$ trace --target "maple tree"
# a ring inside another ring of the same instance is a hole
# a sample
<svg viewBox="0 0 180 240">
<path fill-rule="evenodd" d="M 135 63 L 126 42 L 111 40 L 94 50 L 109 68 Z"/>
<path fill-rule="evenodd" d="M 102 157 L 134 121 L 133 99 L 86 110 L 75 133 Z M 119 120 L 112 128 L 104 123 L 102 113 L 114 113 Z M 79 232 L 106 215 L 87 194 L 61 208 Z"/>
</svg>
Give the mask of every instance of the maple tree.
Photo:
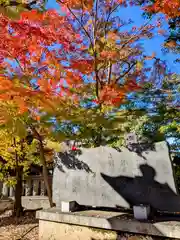
<svg viewBox="0 0 180 240">
<path fill-rule="evenodd" d="M 144 58 L 141 54 L 142 50 L 137 42 L 144 37 L 153 37 L 151 32 L 153 26 L 146 25 L 137 29 L 134 27 L 128 32 L 121 32 L 121 27 L 127 25 L 118 16 L 114 16 L 115 11 L 124 4 L 118 1 L 114 1 L 112 5 L 107 1 L 97 1 L 94 9 L 93 4 L 81 3 L 76 1 L 76 4 L 71 6 L 75 2 L 61 3 L 68 12 L 67 17 L 61 17 L 54 11 L 49 11 L 41 15 L 35 11 L 29 13 L 23 14 L 20 21 L 9 21 L 6 17 L 1 16 L 1 25 L 2 33 L 5 37 L 0 50 L 2 62 L 2 77 L 1 98 L 11 101 L 13 97 L 13 103 L 21 107 L 20 112 L 31 111 L 35 109 L 34 114 L 44 107 L 49 108 L 54 110 L 56 105 L 60 103 L 67 106 L 67 95 L 70 107 L 73 100 L 76 105 L 81 101 L 87 101 L 88 98 L 95 103 L 107 103 L 120 104 L 124 99 L 129 91 L 135 90 L 139 88 L 137 82 L 145 79 Z M 48 46 L 54 43 L 60 43 L 62 47 L 49 52 Z M 73 18 L 80 24 L 73 25 L 71 21 Z M 62 64 L 63 61 L 69 63 L 69 67 Z M 105 13 L 98 16 L 101 8 Z M 33 84 L 32 80 L 33 78 L 37 79 Z M 93 93 L 97 99 L 92 99 Z M 73 12 L 74 7 L 78 15 Z M 85 21 L 83 14 L 87 15 Z M 77 18 L 81 15 L 81 21 Z M 73 39 L 81 39 L 75 42 Z M 16 67 L 12 66 L 12 60 Z M 75 32 L 81 33 L 78 36 Z M 63 27 L 63 22 L 66 27 Z M 87 91 L 88 88 L 92 90 Z M 63 80 L 66 84 L 66 88 Z M 95 94 L 93 92 L 95 88 Z"/>
<path fill-rule="evenodd" d="M 71 91 L 79 96 L 80 104 L 73 105 L 73 111 L 68 111 L 65 114 L 66 118 L 57 115 L 56 120 L 58 127 L 58 132 L 63 136 L 69 139 L 89 137 L 95 136 L 96 145 L 101 143 L 100 137 L 102 130 L 110 127 L 110 121 L 115 121 L 109 116 L 119 108 L 126 99 L 128 92 L 141 90 L 141 85 L 148 76 L 149 69 L 145 67 L 147 59 L 143 54 L 143 49 L 140 44 L 140 41 L 153 37 L 152 33 L 155 27 L 147 23 L 140 27 L 134 26 L 131 22 L 125 21 L 119 17 L 121 9 L 126 6 L 125 1 L 114 1 L 58 1 L 62 10 L 69 24 L 73 27 L 74 31 L 79 33 L 79 39 L 81 39 L 81 46 L 79 50 L 74 52 L 70 55 L 67 68 L 67 84 L 71 87 Z M 78 128 L 78 135 L 74 134 L 74 128 Z M 122 29 L 127 27 L 131 30 L 124 30 Z M 78 85 L 74 84 L 78 81 Z M 152 60 L 153 54 L 150 58 Z"/>
<path fill-rule="evenodd" d="M 79 33 L 82 40 L 82 45 L 80 53 L 79 61 L 74 63 L 74 58 L 70 59 L 70 66 L 78 71 L 81 76 L 92 82 L 92 81 L 96 82 L 95 88 L 96 102 L 103 103 L 108 103 L 117 105 L 122 103 L 127 93 L 132 90 L 136 90 L 139 88 L 138 83 L 143 79 L 144 75 L 142 68 L 144 59 L 142 55 L 142 49 L 139 44 L 139 40 L 152 37 L 152 31 L 155 27 L 147 23 L 143 26 L 137 27 L 131 25 L 131 22 L 127 22 L 120 18 L 119 12 L 121 8 L 126 7 L 125 1 L 120 1 L 116 0 L 112 1 L 104 1 L 59 1 L 62 11 L 64 10 L 68 20 L 72 25 L 75 31 Z M 131 30 L 122 30 L 129 25 Z"/>
<path fill-rule="evenodd" d="M 128 25 L 117 16 L 113 16 L 117 9 L 122 6 L 121 1 L 115 1 L 111 4 L 107 1 L 97 1 L 95 10 L 90 2 L 86 7 L 86 2 L 79 6 L 77 1 L 75 5 L 76 11 L 78 6 L 78 14 L 83 10 L 82 14 L 87 14 L 86 20 L 83 15 L 81 18 L 82 22 L 79 22 L 78 17 L 74 15 L 70 6 L 65 3 L 60 3 L 71 13 L 64 17 L 60 16 L 54 11 L 48 11 L 43 14 L 34 11 L 23 14 L 21 20 L 9 22 L 5 17 L 1 16 L 1 25 L 2 33 L 5 38 L 0 50 L 3 70 L 8 69 L 7 77 L 3 73 L 3 86 L 7 86 L 3 90 L 12 90 L 7 93 L 0 94 L 2 98 L 10 100 L 13 94 L 13 102 L 17 102 L 21 107 L 22 112 L 31 109 L 36 109 L 37 113 L 40 109 L 49 104 L 51 109 L 59 103 L 67 105 L 67 99 L 70 105 L 85 101 L 90 97 L 90 102 L 99 103 L 121 104 L 128 92 L 134 90 L 139 89 L 137 82 L 143 80 L 147 69 L 143 69 L 144 60 L 141 47 L 138 45 L 138 41 L 144 38 L 152 37 L 152 32 L 153 26 L 147 24 L 138 28 L 133 27 L 130 31 L 121 31 L 121 27 Z M 56 43 L 62 45 L 51 51 L 46 47 Z M 97 17 L 100 11 L 96 9 L 101 9 L 105 11 L 104 15 Z M 95 11 L 94 13 L 95 19 L 91 19 L 91 11 Z M 74 18 L 80 26 L 70 21 Z M 17 66 L 12 68 L 12 61 Z M 96 99 L 92 99 L 92 95 L 96 95 Z M 32 78 L 37 79 L 32 83 Z M 14 93 L 12 91 L 15 86 Z M 36 100 L 36 104 L 32 99 Z"/>
<path fill-rule="evenodd" d="M 143 88 L 142 86 L 143 91 L 133 92 L 127 97 L 126 101 L 122 103 L 120 107 L 115 108 L 111 105 L 112 106 L 102 106 L 100 110 L 87 104 L 85 109 L 76 108 L 78 109 L 74 112 L 74 116 L 69 115 L 69 121 L 61 123 L 61 121 L 56 129 L 55 134 L 66 137 L 66 139 L 73 140 L 78 143 L 79 141 L 83 146 L 90 147 L 96 147 L 103 144 L 107 144 L 112 146 L 117 147 L 124 144 L 124 135 L 132 131 L 134 131 L 141 135 L 147 135 L 143 130 L 145 125 L 154 121 L 148 115 L 149 105 L 151 106 L 153 99 L 155 99 L 153 103 L 158 105 L 158 101 L 156 102 L 156 93 L 155 89 L 157 88 L 157 95 L 160 84 L 166 84 L 165 78 L 169 77 L 166 65 L 163 61 L 155 58 L 154 66 L 152 66 L 149 78 L 144 83 Z M 157 110 L 158 107 L 155 105 L 154 109 Z M 62 141 L 61 137 L 59 140 Z M 166 101 L 163 102 L 166 104 Z M 152 134 L 155 136 L 155 133 Z M 142 106 L 140 109 L 140 105 Z M 158 130 L 159 133 L 159 127 Z"/>
<path fill-rule="evenodd" d="M 46 176 L 45 182 L 52 206 L 52 200 L 50 190 L 47 180 L 47 171 L 45 163 L 45 158 L 43 150 L 43 139 L 34 127 L 33 123 L 39 120 L 39 113 L 44 110 L 52 109 L 55 110 L 55 106 L 59 104 L 63 104 L 65 101 L 57 90 L 62 81 L 61 78 L 64 72 L 59 61 L 67 60 L 66 52 L 70 51 L 71 43 L 74 38 L 76 39 L 76 35 L 67 24 L 64 27 L 64 18 L 59 16 L 55 11 L 48 11 L 43 14 L 33 11 L 30 13 L 24 13 L 20 20 L 11 20 L 3 15 L 0 16 L 0 20 L 1 36 L 3 36 L 3 42 L 1 37 L 0 58 L 1 65 L 0 100 L 1 115 L 0 113 L 1 124 L 5 124 L 10 127 L 14 121 L 18 134 L 22 135 L 22 131 L 26 132 L 28 126 L 32 126 L 31 129 L 34 135 L 39 141 L 41 152 L 41 158 L 43 165 L 43 171 Z M 61 49 L 59 46 L 58 53 L 55 51 L 49 51 L 49 47 L 56 43 L 61 43 Z M 34 78 L 36 82 L 32 82 Z M 63 89 L 60 93 L 63 94 Z"/>
<path fill-rule="evenodd" d="M 0 23 L 1 33 L 4 38 L 0 47 L 1 69 L 1 91 L 0 98 L 7 101 L 6 103 L 10 105 L 11 103 L 17 107 L 17 110 L 20 115 L 28 112 L 32 118 L 37 116 L 43 108 L 47 110 L 49 108 L 55 109 L 56 104 L 66 102 L 62 95 L 66 93 L 66 89 L 64 87 L 62 78 L 66 71 L 61 62 L 66 61 L 68 57 L 66 53 L 69 52 L 74 38 L 76 39 L 76 34 L 72 31 L 68 25 L 64 26 L 64 18 L 59 16 L 55 11 L 49 11 L 42 14 L 32 11 L 33 12 L 23 14 L 21 20 L 15 21 L 10 20 L 2 15 Z M 6 106 L 2 109 L 1 120 L 3 123 L 3 119 L 7 121 L 8 115 Z M 55 43 L 62 44 L 57 50 L 52 51 L 48 50 L 50 46 Z M 62 88 L 60 92 L 57 89 Z"/>
<path fill-rule="evenodd" d="M 179 13 L 180 8 L 180 4 L 179 0 L 174 0 L 170 1 L 166 0 L 148 0 L 143 1 L 139 1 L 145 5 L 145 9 L 150 12 L 157 13 L 162 13 L 166 15 L 168 17 L 166 18 L 170 18 L 179 17 L 180 15 L 180 11 Z"/>
<path fill-rule="evenodd" d="M 89 29 L 91 27 L 91 18 L 83 25 L 77 26 L 72 24 L 69 14 L 66 17 L 60 16 L 54 11 L 48 11 L 42 14 L 35 11 L 24 13 L 19 21 L 10 20 L 2 15 L 0 25 L 3 37 L 3 41 L 0 48 L 2 73 L 1 82 L 1 93 L 0 98 L 9 102 L 13 102 L 19 109 L 19 114 L 23 113 L 28 111 L 31 115 L 38 115 L 37 120 L 41 118 L 43 111 L 61 120 L 68 120 L 73 106 L 77 109 L 81 104 L 89 101 L 95 104 L 101 104 L 108 103 L 118 105 L 124 100 L 126 93 L 139 88 L 136 81 L 146 78 L 142 70 L 143 62 L 142 52 L 137 40 L 152 36 L 151 32 L 153 26 L 146 25 L 137 29 L 133 28 L 128 32 L 122 32 L 118 29 L 127 24 L 121 21 L 118 16 L 114 18 L 111 14 L 122 5 L 115 1 L 111 7 L 108 3 L 104 5 L 101 3 L 99 7 L 106 10 L 104 18 L 101 21 L 97 19 L 96 25 L 99 26 L 93 33 L 85 28 Z M 7 120 L 8 116 L 5 106 L 0 117 Z M 55 43 L 61 45 L 51 50 L 47 47 Z M 112 23 L 115 23 L 115 27 L 111 28 Z M 70 17 L 75 17 L 72 13 Z M 119 39 L 120 43 L 115 43 Z M 88 13 L 87 8 L 84 12 Z M 66 9 L 70 8 L 66 5 Z M 34 83 L 31 79 L 35 79 Z M 107 21 L 104 20 L 108 17 Z"/>
</svg>

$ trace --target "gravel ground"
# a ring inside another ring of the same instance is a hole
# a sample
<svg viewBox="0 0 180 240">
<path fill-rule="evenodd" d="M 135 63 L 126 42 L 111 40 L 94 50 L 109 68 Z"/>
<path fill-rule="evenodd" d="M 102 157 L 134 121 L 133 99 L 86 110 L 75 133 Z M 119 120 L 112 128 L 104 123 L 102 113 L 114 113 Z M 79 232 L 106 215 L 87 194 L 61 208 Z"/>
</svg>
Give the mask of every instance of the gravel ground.
<svg viewBox="0 0 180 240">
<path fill-rule="evenodd" d="M 38 222 L 35 218 L 35 214 L 33 213 L 26 213 L 24 217 L 18 218 L 12 217 L 12 212 L 10 211 L 8 211 L 0 215 L 0 240 L 38 240 Z"/>
<path fill-rule="evenodd" d="M 24 217 L 18 218 L 12 217 L 12 211 L 10 210 L 3 213 L 0 213 L 0 240 L 39 240 L 38 237 L 38 221 L 35 217 L 35 213 L 33 212 L 27 212 Z M 145 236 L 130 234 L 124 234 L 126 233 L 120 235 L 117 240 L 171 240 L 167 238 L 157 237 Z"/>
</svg>

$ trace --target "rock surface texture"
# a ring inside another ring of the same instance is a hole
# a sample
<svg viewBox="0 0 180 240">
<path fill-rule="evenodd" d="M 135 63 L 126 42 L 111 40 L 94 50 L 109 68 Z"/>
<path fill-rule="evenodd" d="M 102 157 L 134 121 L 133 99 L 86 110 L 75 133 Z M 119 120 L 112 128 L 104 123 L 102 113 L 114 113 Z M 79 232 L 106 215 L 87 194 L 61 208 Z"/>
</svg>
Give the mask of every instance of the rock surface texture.
<svg viewBox="0 0 180 240">
<path fill-rule="evenodd" d="M 76 201 L 78 204 L 90 206 L 105 207 L 118 207 L 129 208 L 133 205 L 138 204 L 149 204 L 157 210 L 166 211 L 180 211 L 180 198 L 177 192 L 168 146 L 166 142 L 160 142 L 153 145 L 139 144 L 135 150 L 130 150 L 124 147 L 118 150 L 105 146 L 89 149 L 81 149 L 78 151 L 70 151 L 56 154 L 55 161 L 55 166 L 53 178 L 53 198 L 56 205 L 60 207 L 61 201 Z"/>
</svg>

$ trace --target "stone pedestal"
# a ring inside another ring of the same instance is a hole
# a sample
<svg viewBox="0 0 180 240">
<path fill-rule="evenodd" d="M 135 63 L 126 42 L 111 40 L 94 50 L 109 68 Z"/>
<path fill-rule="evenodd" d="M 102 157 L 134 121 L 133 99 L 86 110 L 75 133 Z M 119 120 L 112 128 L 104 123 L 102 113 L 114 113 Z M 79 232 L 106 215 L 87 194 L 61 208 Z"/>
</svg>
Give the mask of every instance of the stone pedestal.
<svg viewBox="0 0 180 240">
<path fill-rule="evenodd" d="M 136 220 L 130 215 L 118 212 L 91 211 L 87 211 L 71 213 L 62 213 L 58 208 L 54 208 L 50 209 L 37 212 L 37 217 L 39 220 L 39 240 L 61 240 L 59 239 L 71 240 L 123 240 L 119 234 L 124 232 L 129 233 L 129 236 L 134 233 L 137 237 L 131 239 L 141 239 L 162 240 L 163 237 L 168 238 L 180 238 L 180 222 L 172 221 L 165 221 L 158 219 L 157 223 L 145 222 L 140 222 Z M 141 237 L 142 234 L 148 235 L 148 237 Z M 132 238 L 124 238 L 129 240 Z"/>
<path fill-rule="evenodd" d="M 62 239 L 69 240 L 114 240 L 118 239 L 118 235 L 117 232 L 113 231 L 105 230 L 98 230 L 91 228 L 75 225 L 66 224 L 62 223 L 50 222 L 40 220 L 39 225 L 39 239 L 44 240 L 50 240 L 48 239 L 54 240 L 58 240 Z"/>
</svg>

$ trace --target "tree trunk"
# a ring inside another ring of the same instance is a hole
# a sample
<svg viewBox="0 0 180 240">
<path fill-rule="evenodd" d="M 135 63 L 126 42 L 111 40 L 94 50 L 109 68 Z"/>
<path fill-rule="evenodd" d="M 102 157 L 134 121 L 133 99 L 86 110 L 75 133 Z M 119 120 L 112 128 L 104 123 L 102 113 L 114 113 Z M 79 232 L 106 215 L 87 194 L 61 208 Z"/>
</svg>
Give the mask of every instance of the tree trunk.
<svg viewBox="0 0 180 240">
<path fill-rule="evenodd" d="M 92 136 L 93 138 L 95 147 L 97 147 L 101 146 L 102 142 L 102 127 L 100 126 L 96 132 L 93 132 Z"/>
<path fill-rule="evenodd" d="M 16 179 L 17 183 L 16 181 L 15 192 L 15 198 L 14 211 L 14 215 L 17 217 L 19 217 L 23 215 L 23 210 L 22 203 L 21 198 L 22 200 L 22 167 L 17 166 L 16 169 Z"/>
<path fill-rule="evenodd" d="M 42 138 L 38 132 L 35 128 L 36 127 L 31 126 L 31 129 L 36 137 L 36 138 L 39 142 L 40 154 L 40 160 L 43 167 L 43 177 L 46 189 L 47 189 L 47 193 L 49 201 L 50 207 L 54 207 L 56 205 L 53 202 L 52 197 L 52 193 L 49 181 L 48 174 L 48 169 L 47 169 L 45 156 L 43 142 Z"/>
<path fill-rule="evenodd" d="M 51 188 L 49 182 L 48 174 L 48 170 L 46 164 L 44 149 L 43 145 L 42 140 L 39 141 L 40 153 L 40 159 L 43 166 L 43 175 L 45 186 L 47 190 L 48 200 L 49 198 L 50 207 L 54 207 L 54 204 L 52 198 L 52 193 Z"/>
<path fill-rule="evenodd" d="M 15 194 L 15 198 L 14 211 L 13 215 L 17 217 L 19 217 L 23 215 L 23 209 L 21 200 L 22 194 L 22 177 L 23 169 L 20 165 L 19 167 L 19 160 L 18 155 L 16 149 L 16 145 L 17 143 L 15 137 L 14 139 L 15 156 L 16 164 L 15 170 L 16 172 L 16 179 Z"/>
</svg>

